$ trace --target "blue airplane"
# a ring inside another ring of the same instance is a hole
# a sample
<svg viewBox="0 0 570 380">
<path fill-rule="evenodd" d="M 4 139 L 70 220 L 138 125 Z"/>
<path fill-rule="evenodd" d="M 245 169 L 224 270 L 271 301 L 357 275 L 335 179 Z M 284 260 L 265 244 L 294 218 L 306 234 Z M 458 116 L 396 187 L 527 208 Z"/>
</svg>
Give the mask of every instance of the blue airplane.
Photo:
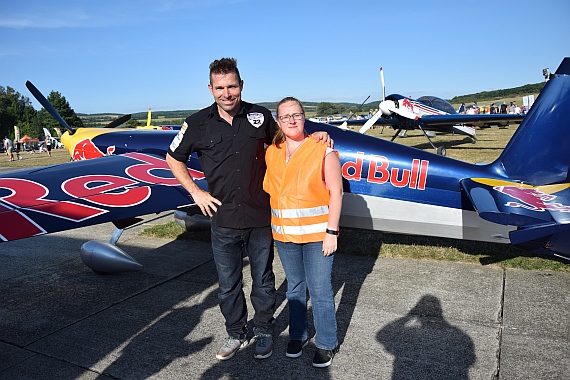
<svg viewBox="0 0 570 380">
<path fill-rule="evenodd" d="M 487 165 L 476 165 L 325 124 L 306 121 L 307 133 L 323 129 L 331 135 L 340 154 L 345 193 L 340 224 L 348 227 L 399 233 L 512 244 L 536 255 L 570 260 L 570 156 L 566 150 L 570 143 L 570 58 L 565 58 L 551 78 L 497 160 Z M 62 141 L 76 161 L 64 164 L 24 170 L 0 175 L 0 240 L 8 241 L 112 221 L 118 229 L 109 242 L 93 241 L 85 243 L 81 251 L 82 260 L 97 273 L 141 269 L 138 263 L 115 245 L 122 229 L 137 222 L 137 216 L 177 209 L 181 221 L 192 227 L 191 219 L 199 213 L 191 198 L 172 175 L 165 161 L 166 150 L 178 131 L 95 128 L 71 129 L 35 87 L 29 81 L 27 86 L 35 97 L 67 130 L 62 136 Z M 208 188 L 196 154 L 187 161 L 188 170 L 202 189 Z"/>
</svg>

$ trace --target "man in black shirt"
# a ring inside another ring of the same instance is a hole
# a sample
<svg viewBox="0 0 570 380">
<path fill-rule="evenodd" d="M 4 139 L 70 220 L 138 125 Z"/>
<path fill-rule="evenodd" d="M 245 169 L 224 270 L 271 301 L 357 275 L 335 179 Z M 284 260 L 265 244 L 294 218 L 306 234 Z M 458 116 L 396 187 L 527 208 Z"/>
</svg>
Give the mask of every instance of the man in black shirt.
<svg viewBox="0 0 570 380">
<path fill-rule="evenodd" d="M 269 196 L 261 189 L 265 172 L 265 146 L 270 144 L 275 133 L 275 122 L 270 111 L 263 107 L 242 101 L 241 94 L 243 87 L 235 58 L 223 58 L 210 64 L 210 82 L 208 87 L 216 103 L 188 117 L 169 148 L 166 160 L 174 176 L 189 193 L 205 215 L 210 216 L 212 221 L 211 234 L 213 252 L 218 274 L 220 307 L 223 314 L 228 335 L 216 356 L 220 360 L 230 359 L 246 342 L 247 306 L 242 287 L 243 255 L 248 255 L 252 279 L 251 301 L 255 311 L 253 322 L 256 344 L 254 358 L 268 358 L 272 353 L 272 334 L 274 329 L 275 291 L 275 279 L 272 267 L 274 257 L 270 218 Z M 203 172 L 206 176 L 209 192 L 201 190 L 194 182 L 185 163 L 193 152 L 197 152 Z M 328 134 L 322 132 L 315 134 L 315 138 L 329 141 Z"/>
</svg>

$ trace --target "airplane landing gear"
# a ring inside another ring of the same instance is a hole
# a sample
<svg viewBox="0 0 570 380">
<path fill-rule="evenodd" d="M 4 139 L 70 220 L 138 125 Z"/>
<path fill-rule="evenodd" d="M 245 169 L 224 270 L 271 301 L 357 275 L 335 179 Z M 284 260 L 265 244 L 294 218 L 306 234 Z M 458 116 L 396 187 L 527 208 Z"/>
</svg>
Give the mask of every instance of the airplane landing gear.
<svg viewBox="0 0 570 380">
<path fill-rule="evenodd" d="M 446 156 L 446 150 L 444 146 L 438 146 L 436 150 L 436 152 L 437 154 L 442 156 Z"/>
</svg>

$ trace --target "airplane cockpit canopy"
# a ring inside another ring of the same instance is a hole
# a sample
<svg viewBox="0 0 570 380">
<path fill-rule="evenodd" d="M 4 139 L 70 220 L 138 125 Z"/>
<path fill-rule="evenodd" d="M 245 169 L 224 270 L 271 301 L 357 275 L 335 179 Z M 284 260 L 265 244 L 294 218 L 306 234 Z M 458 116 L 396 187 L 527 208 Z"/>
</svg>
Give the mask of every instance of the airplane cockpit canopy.
<svg viewBox="0 0 570 380">
<path fill-rule="evenodd" d="M 422 96 L 416 100 L 426 105 L 440 110 L 446 112 L 450 114 L 456 114 L 457 112 L 453 106 L 447 101 L 437 97 L 433 96 Z"/>
</svg>

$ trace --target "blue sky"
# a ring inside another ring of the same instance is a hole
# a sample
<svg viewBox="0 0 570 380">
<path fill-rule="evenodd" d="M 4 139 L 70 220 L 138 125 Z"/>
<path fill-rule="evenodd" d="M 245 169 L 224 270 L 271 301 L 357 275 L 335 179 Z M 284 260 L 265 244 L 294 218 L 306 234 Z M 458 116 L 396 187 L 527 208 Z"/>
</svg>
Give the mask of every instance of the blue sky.
<svg viewBox="0 0 570 380">
<path fill-rule="evenodd" d="M 30 79 L 46 97 L 52 90 L 62 93 L 77 113 L 131 113 L 152 110 L 198 109 L 213 103 L 207 87 L 209 62 L 222 57 L 236 57 L 244 83 L 243 99 L 252 102 L 277 101 L 286 96 L 294 96 L 303 101 L 344 101 L 360 103 L 370 95 L 369 101 L 381 99 L 379 67 L 383 66 L 387 92 L 415 97 L 433 95 L 448 98 L 458 95 L 518 86 L 543 81 L 542 69 L 548 67 L 554 72 L 564 56 L 570 56 L 570 4 L 567 0 L 498 2 L 485 0 L 441 1 L 349 1 L 216 0 L 184 1 L 134 0 L 130 1 L 30 0 L 23 2 L 0 0 L 0 85 L 12 87 L 32 100 L 36 110 L 41 108 L 24 85 Z"/>
</svg>

